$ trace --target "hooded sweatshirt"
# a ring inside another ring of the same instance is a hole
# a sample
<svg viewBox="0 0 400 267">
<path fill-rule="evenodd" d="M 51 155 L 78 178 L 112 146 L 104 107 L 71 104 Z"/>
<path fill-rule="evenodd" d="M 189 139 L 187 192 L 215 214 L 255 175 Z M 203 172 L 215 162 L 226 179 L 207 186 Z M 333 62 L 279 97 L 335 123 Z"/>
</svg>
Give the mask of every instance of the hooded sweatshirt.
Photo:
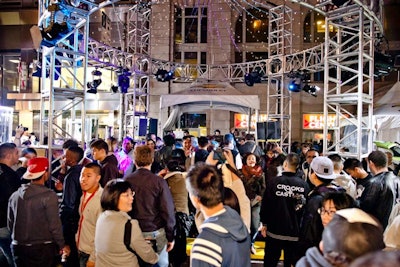
<svg viewBox="0 0 400 267">
<path fill-rule="evenodd" d="M 299 260 L 296 264 L 296 267 L 332 267 L 332 265 L 325 259 L 320 251 L 319 251 L 317 247 L 312 247 L 307 250 L 306 255 Z"/>
<path fill-rule="evenodd" d="M 42 244 L 51 242 L 56 244 L 60 248 L 64 248 L 64 242 L 61 223 L 58 210 L 58 201 L 56 193 L 45 186 L 33 184 L 23 184 L 17 191 L 12 194 L 9 200 L 8 215 L 7 225 L 10 230 L 13 244 L 28 245 Z"/>
<path fill-rule="evenodd" d="M 191 267 L 204 266 L 243 267 L 250 267 L 251 265 L 249 249 L 250 247 L 250 237 L 247 229 L 238 213 L 229 207 L 225 206 L 223 210 L 205 220 L 201 227 L 201 232 L 194 242 L 191 253 Z"/>
</svg>

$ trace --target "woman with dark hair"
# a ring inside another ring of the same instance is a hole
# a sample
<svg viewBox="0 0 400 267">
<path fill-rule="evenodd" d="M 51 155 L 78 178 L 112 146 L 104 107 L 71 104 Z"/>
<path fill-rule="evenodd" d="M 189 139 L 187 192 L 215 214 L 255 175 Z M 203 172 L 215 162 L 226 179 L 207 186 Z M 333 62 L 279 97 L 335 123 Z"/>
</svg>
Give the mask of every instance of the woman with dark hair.
<svg viewBox="0 0 400 267">
<path fill-rule="evenodd" d="M 139 267 L 137 255 L 144 261 L 149 263 L 154 264 L 158 261 L 158 256 L 154 251 L 151 245 L 146 242 L 143 236 L 137 220 L 132 219 L 127 213 L 132 209 L 133 198 L 135 193 L 132 191 L 130 183 L 120 179 L 113 179 L 106 184 L 101 197 L 101 205 L 103 212 L 99 217 L 97 221 L 95 239 L 96 260 L 95 267 L 124 266 Z M 124 225 L 129 221 L 131 224 L 130 247 L 137 253 L 130 252 L 124 243 L 125 231 Z"/>
<path fill-rule="evenodd" d="M 250 232 L 251 236 L 255 237 L 258 232 L 260 221 L 260 210 L 262 197 L 266 188 L 266 184 L 264 175 L 263 171 L 261 167 L 258 163 L 259 159 L 254 153 L 249 153 L 245 155 L 243 160 L 244 164 L 242 168 L 242 176 L 240 177 L 242 180 L 245 188 L 246 194 L 250 201 L 251 205 L 251 219 Z M 256 238 L 252 238 L 252 243 L 254 243 L 254 239 Z M 252 253 L 254 253 L 254 250 L 252 246 Z"/>
</svg>

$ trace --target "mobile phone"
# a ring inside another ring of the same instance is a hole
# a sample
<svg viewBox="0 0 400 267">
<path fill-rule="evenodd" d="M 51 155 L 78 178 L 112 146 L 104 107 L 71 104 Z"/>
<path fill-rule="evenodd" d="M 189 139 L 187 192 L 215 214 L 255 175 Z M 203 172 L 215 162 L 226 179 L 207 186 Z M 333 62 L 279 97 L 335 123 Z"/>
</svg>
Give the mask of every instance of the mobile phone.
<svg viewBox="0 0 400 267">
<path fill-rule="evenodd" d="M 213 159 L 215 160 L 219 160 L 221 162 L 225 162 L 226 159 L 224 153 L 222 152 L 224 152 L 222 148 L 218 148 L 214 150 L 214 152 Z"/>
</svg>

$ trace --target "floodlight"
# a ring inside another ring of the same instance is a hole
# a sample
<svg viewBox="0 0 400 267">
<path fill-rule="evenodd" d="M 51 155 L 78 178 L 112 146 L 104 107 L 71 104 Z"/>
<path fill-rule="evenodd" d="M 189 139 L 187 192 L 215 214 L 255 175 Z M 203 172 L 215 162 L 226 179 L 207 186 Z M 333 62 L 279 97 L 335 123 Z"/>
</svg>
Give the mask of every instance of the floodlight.
<svg viewBox="0 0 400 267">
<path fill-rule="evenodd" d="M 158 82 L 164 82 L 172 80 L 174 78 L 174 74 L 173 71 L 169 71 L 169 72 L 163 69 L 158 69 L 158 70 L 155 75 Z"/>
<path fill-rule="evenodd" d="M 302 90 L 315 97 L 317 97 L 317 91 L 318 91 L 321 89 L 317 86 L 315 86 L 306 84 L 302 89 Z"/>
<path fill-rule="evenodd" d="M 256 83 L 261 83 L 261 74 L 257 71 L 252 71 L 252 72 L 245 74 L 244 79 L 245 84 L 248 86 L 253 86 L 255 82 Z"/>
</svg>

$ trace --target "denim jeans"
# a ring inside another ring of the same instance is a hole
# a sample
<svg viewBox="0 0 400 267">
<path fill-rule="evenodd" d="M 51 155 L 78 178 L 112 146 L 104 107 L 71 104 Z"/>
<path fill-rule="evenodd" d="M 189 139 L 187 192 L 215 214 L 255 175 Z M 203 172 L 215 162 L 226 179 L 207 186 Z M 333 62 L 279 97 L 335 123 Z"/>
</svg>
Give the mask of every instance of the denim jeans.
<svg viewBox="0 0 400 267">
<path fill-rule="evenodd" d="M 158 230 L 153 232 L 143 232 L 143 237 L 146 239 L 155 239 L 157 242 L 157 252 L 159 256 L 159 261 L 153 266 L 158 267 L 168 267 L 169 265 L 169 259 L 168 254 L 166 250 L 167 246 L 167 242 L 166 235 L 164 228 L 162 228 Z"/>
<path fill-rule="evenodd" d="M 260 208 L 261 206 L 259 204 L 252 207 L 251 208 L 251 224 L 250 228 L 251 232 L 251 238 L 255 237 L 254 236 L 257 232 L 259 227 L 260 221 L 260 217 L 259 212 L 260 214 Z M 254 241 L 255 240 L 251 241 L 254 242 Z"/>
<path fill-rule="evenodd" d="M 0 228 L 0 248 L 3 254 L 7 260 L 9 266 L 13 267 L 14 265 L 11 249 L 11 234 L 8 229 L 7 227 L 4 227 Z"/>
</svg>

